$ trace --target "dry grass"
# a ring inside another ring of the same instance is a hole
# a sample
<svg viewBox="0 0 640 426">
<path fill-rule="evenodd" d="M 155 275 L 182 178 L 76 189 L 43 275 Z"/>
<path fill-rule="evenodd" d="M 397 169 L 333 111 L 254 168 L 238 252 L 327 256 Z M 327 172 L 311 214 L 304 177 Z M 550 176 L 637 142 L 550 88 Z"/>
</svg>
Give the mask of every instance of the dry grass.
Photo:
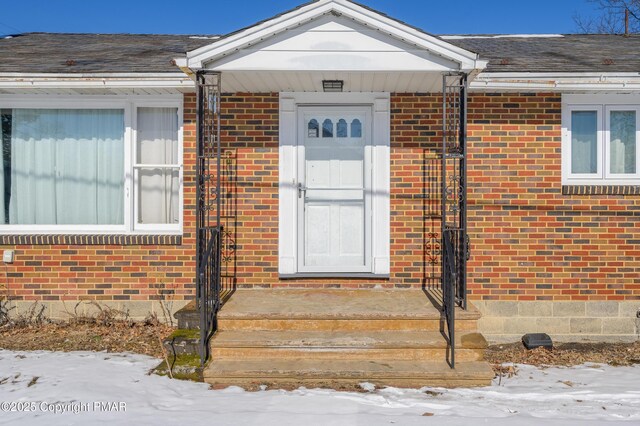
<svg viewBox="0 0 640 426">
<path fill-rule="evenodd" d="M 173 332 L 174 328 L 160 322 L 157 317 L 150 315 L 144 322 L 134 322 L 129 316 L 128 312 L 116 310 L 93 302 L 85 302 L 93 308 L 93 315 L 77 314 L 81 303 L 76 304 L 68 313 L 69 317 L 67 321 L 52 321 L 43 315 L 44 309 L 40 304 L 34 303 L 32 307 L 20 315 L 8 315 L 10 309 L 3 305 L 5 313 L 4 319 L 0 325 L 0 348 L 12 350 L 88 351 L 133 352 L 158 357 L 164 357 L 161 340 Z"/>
<path fill-rule="evenodd" d="M 0 348 L 12 350 L 86 351 L 131 352 L 153 356 L 159 358 L 164 355 L 157 336 L 165 337 L 171 334 L 174 328 L 158 323 L 139 323 L 117 322 L 107 325 L 95 323 L 74 323 L 66 322 L 44 324 L 37 326 L 11 327 L 0 329 Z"/>
<path fill-rule="evenodd" d="M 494 366 L 494 370 L 498 372 L 500 364 L 509 363 L 527 364 L 539 366 L 571 366 L 578 365 L 588 362 L 606 364 L 617 366 L 624 366 L 640 364 L 640 341 L 632 343 L 559 343 L 551 350 L 540 348 L 528 350 L 520 343 L 516 343 L 490 346 L 485 353 L 485 358 Z"/>
</svg>

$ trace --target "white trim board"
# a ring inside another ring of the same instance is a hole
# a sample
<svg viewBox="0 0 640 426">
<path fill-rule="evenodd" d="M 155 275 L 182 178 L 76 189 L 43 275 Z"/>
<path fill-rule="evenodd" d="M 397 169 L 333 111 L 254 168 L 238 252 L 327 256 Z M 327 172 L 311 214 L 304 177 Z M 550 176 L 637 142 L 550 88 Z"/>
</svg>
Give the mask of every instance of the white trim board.
<svg viewBox="0 0 640 426">
<path fill-rule="evenodd" d="M 105 73 L 63 74 L 19 73 L 0 73 L 0 90 L 22 90 L 28 93 L 29 90 L 63 89 L 76 90 L 85 89 L 102 90 L 108 93 L 114 90 L 122 90 L 132 92 L 137 89 L 143 90 L 161 90 L 165 92 L 182 93 L 195 91 L 195 83 L 190 77 L 180 72 L 163 74 L 151 73 L 135 73 L 131 74 Z"/>
<path fill-rule="evenodd" d="M 576 73 L 537 73 L 514 72 L 510 73 L 480 73 L 470 84 L 470 90 L 475 91 L 492 91 L 503 92 L 526 91 L 571 92 L 603 92 L 607 91 L 630 92 L 640 93 L 640 73 L 596 73 L 592 72 Z"/>
<path fill-rule="evenodd" d="M 389 275 L 390 271 L 390 95 L 386 93 L 300 93 L 282 92 L 280 96 L 279 118 L 280 122 L 279 171 L 279 274 L 289 276 L 298 274 L 298 232 L 297 228 L 298 218 L 297 182 L 298 170 L 298 144 L 297 140 L 298 106 L 305 105 L 367 105 L 372 107 L 373 113 L 372 146 L 372 230 L 372 272 L 377 276 Z M 343 274 L 336 273 L 331 276 L 338 276 Z"/>
<path fill-rule="evenodd" d="M 125 74 L 113 73 L 55 74 L 29 73 L 0 73 L 0 93 L 3 97 L 15 94 L 24 95 L 35 93 L 39 96 L 43 96 L 42 91 L 46 91 L 45 96 L 54 95 L 75 95 L 90 96 L 100 91 L 113 96 L 124 95 L 161 96 L 172 93 L 183 93 L 195 91 L 195 83 L 188 75 L 179 72 L 166 74 L 148 73 L 129 73 Z M 640 72 L 622 72 L 599 73 L 595 72 L 569 73 L 554 72 L 550 73 L 529 73 L 525 72 L 491 73 L 481 72 L 470 83 L 470 90 L 476 92 L 507 92 L 538 91 L 572 93 L 593 93 L 597 92 L 640 93 Z M 408 73 L 403 71 L 387 71 L 376 77 L 374 72 L 363 72 L 351 73 L 342 71 L 327 79 L 346 79 L 353 74 L 366 81 L 393 75 L 392 80 L 397 80 Z M 302 73 L 278 73 L 282 78 L 296 80 L 305 78 L 304 74 L 325 76 L 320 72 L 308 72 Z M 237 72 L 225 73 L 233 78 L 237 74 L 240 78 L 247 73 L 262 73 L 258 71 Z M 399 84 L 390 91 L 406 92 L 408 88 Z M 320 91 L 321 78 L 308 89 Z M 91 94 L 75 93 L 75 91 L 90 90 Z M 148 95 L 146 91 L 163 91 Z M 408 91 L 424 91 L 424 83 L 419 90 Z M 11 92 L 3 95 L 2 90 Z"/>
</svg>

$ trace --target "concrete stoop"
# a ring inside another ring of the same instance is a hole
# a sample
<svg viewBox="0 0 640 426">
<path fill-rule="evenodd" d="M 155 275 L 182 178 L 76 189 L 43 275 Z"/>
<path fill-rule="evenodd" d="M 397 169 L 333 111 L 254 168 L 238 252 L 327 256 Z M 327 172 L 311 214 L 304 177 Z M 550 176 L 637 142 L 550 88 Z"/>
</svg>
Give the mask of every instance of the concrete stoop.
<svg viewBox="0 0 640 426">
<path fill-rule="evenodd" d="M 200 328 L 200 316 L 198 311 L 196 305 L 195 301 L 191 301 L 181 309 L 177 311 L 174 315 L 178 323 L 178 329 L 187 329 L 196 330 Z"/>
<path fill-rule="evenodd" d="M 466 311 L 459 310 L 456 325 L 456 369 L 451 369 L 445 360 L 448 353 L 447 341 L 441 331 L 442 322 L 439 310 L 423 291 L 324 290 L 240 290 L 235 293 L 218 314 L 218 331 L 211 341 L 211 361 L 204 371 L 204 381 L 216 386 L 236 385 L 253 388 L 263 385 L 286 388 L 305 387 L 356 388 L 364 381 L 378 386 L 417 387 L 427 386 L 448 387 L 489 385 L 494 375 L 490 365 L 482 359 L 487 341 L 475 330 L 480 313 L 473 307 Z"/>
</svg>

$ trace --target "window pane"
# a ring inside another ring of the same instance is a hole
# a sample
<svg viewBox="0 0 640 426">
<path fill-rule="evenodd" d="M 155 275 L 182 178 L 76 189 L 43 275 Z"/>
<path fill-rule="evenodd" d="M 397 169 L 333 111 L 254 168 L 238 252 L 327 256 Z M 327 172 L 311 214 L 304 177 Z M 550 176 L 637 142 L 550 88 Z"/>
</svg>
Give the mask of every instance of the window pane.
<svg viewBox="0 0 640 426">
<path fill-rule="evenodd" d="M 351 124 L 351 137 L 354 138 L 358 138 L 362 137 L 362 128 L 361 121 L 358 119 L 354 119 Z"/>
<path fill-rule="evenodd" d="M 308 138 L 318 138 L 319 136 L 319 124 L 317 120 L 315 119 L 311 119 L 308 124 Z"/>
<path fill-rule="evenodd" d="M 179 169 L 154 168 L 149 169 L 140 169 L 138 172 L 139 188 L 138 201 L 138 222 L 145 224 L 170 224 L 179 222 Z"/>
<path fill-rule="evenodd" d="M 149 108 L 145 107 L 137 109 L 137 160 L 139 164 L 158 165 L 179 165 L 178 150 L 178 123 L 177 108 Z M 140 224 L 164 224 L 179 223 L 179 169 L 171 168 L 154 168 L 146 167 L 138 170 L 138 210 L 137 219 Z"/>
<path fill-rule="evenodd" d="M 178 117 L 176 108 L 151 108 L 143 107 L 137 109 L 137 160 L 138 164 L 178 164 Z"/>
<path fill-rule="evenodd" d="M 597 111 L 572 111 L 571 124 L 571 149 L 572 173 L 577 174 L 590 174 L 597 173 Z"/>
<path fill-rule="evenodd" d="M 3 202 L 1 206 L 2 212 L 0 212 L 1 223 L 8 223 L 10 215 L 9 212 L 9 204 L 11 196 L 11 138 L 12 132 L 11 128 L 12 116 L 12 110 L 8 109 L 0 110 L 0 120 L 2 140 L 2 176 L 3 185 L 0 189 L 2 193 L 1 198 Z"/>
<path fill-rule="evenodd" d="M 2 139 L 3 147 L 0 178 L 0 206 L 0 222 L 7 224 L 39 224 L 44 225 L 71 224 L 75 225 L 124 224 L 124 115 L 122 110 L 78 109 L 14 109 L 2 111 Z"/>
<path fill-rule="evenodd" d="M 325 119 L 323 123 L 322 130 L 322 137 L 325 138 L 332 138 L 333 136 L 333 124 L 332 120 L 328 119 Z"/>
<path fill-rule="evenodd" d="M 636 174 L 636 111 L 611 111 L 610 118 L 610 172 L 613 174 Z"/>
<path fill-rule="evenodd" d="M 348 136 L 348 126 L 346 120 L 342 119 L 340 119 L 337 123 L 337 137 L 340 138 L 347 138 Z"/>
</svg>

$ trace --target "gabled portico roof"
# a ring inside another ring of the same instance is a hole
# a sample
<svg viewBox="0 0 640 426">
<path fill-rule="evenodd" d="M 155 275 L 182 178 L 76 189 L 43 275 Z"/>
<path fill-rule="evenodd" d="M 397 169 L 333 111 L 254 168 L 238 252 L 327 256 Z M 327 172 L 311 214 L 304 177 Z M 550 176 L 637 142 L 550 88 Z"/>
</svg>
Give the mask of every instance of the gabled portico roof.
<svg viewBox="0 0 640 426">
<path fill-rule="evenodd" d="M 318 0 L 227 36 L 187 53 L 185 58 L 176 58 L 177 63 L 184 71 L 193 72 L 203 68 L 225 72 L 225 90 L 264 90 L 283 91 L 294 90 L 311 91 L 320 89 L 322 79 L 344 79 L 346 90 L 362 91 L 377 90 L 431 90 L 443 72 L 479 73 L 487 64 L 476 54 L 375 11 L 347 0 Z"/>
</svg>

